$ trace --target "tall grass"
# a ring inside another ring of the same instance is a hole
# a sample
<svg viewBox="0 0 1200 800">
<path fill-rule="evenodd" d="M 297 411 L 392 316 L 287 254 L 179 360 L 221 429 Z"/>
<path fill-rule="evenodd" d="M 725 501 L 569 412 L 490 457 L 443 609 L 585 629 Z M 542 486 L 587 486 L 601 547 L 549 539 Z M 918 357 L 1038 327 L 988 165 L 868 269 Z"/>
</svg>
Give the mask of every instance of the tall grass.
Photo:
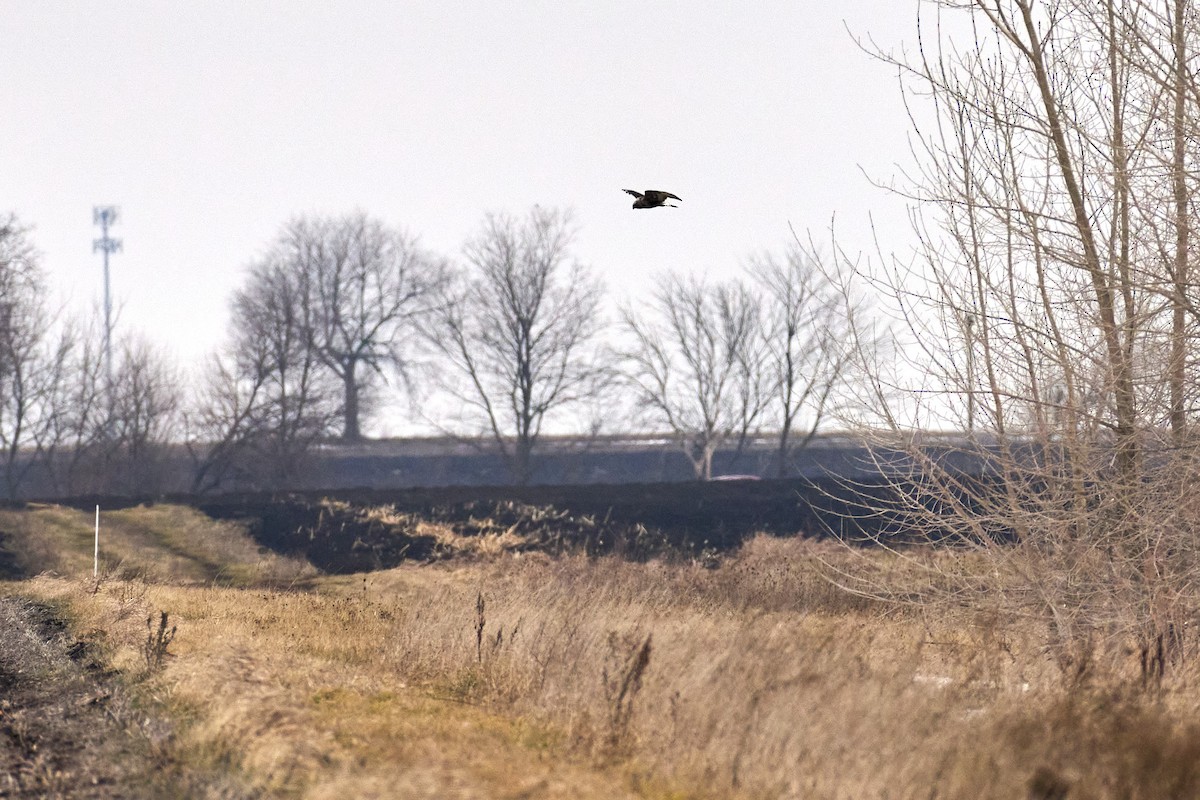
<svg viewBox="0 0 1200 800">
<path fill-rule="evenodd" d="M 523 555 L 320 579 L 308 591 L 111 581 L 91 592 L 86 584 L 46 576 L 25 584 L 23 589 L 70 604 L 82 630 L 102 631 L 114 665 L 134 673 L 143 659 L 148 610 L 168 610 L 179 631 L 159 671 L 145 679 L 150 692 L 181 721 L 173 739 L 176 756 L 236 772 L 258 790 L 313 796 L 448 796 L 778 798 L 1052 797 L 1200 797 L 1200 697 L 1194 673 L 1175 669 L 1151 696 L 1097 673 L 1082 681 L 1064 682 L 1036 621 L 998 616 L 985 606 L 942 607 L 935 615 L 919 604 L 883 603 L 837 589 L 825 577 L 847 554 L 819 543 L 758 537 L 714 570 L 695 564 Z M 940 555 L 877 553 L 873 567 L 898 580 L 914 560 Z"/>
</svg>

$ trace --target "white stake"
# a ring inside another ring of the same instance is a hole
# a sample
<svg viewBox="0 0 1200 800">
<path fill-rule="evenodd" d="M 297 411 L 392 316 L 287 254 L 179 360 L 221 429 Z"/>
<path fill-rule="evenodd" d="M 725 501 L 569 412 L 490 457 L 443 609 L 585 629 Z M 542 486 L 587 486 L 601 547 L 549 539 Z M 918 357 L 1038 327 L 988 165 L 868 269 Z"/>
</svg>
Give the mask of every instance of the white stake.
<svg viewBox="0 0 1200 800">
<path fill-rule="evenodd" d="M 94 563 L 93 576 L 95 579 L 98 575 L 98 559 L 99 541 L 100 519 L 100 506 L 96 505 L 95 524 L 94 555 Z"/>
</svg>

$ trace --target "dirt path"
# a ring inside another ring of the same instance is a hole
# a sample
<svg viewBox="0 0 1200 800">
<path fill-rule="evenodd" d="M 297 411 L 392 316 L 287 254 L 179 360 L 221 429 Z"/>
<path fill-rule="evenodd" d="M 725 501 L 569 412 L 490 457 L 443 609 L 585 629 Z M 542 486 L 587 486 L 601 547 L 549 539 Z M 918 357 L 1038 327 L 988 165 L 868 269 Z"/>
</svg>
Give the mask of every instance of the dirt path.
<svg viewBox="0 0 1200 800">
<path fill-rule="evenodd" d="M 93 658 L 88 646 L 71 638 L 63 621 L 46 605 L 20 597 L 0 596 L 0 798 L 66 797 L 77 798 L 157 797 L 165 787 L 163 776 L 156 774 L 148 746 L 158 725 L 133 710 L 115 682 Z"/>
</svg>

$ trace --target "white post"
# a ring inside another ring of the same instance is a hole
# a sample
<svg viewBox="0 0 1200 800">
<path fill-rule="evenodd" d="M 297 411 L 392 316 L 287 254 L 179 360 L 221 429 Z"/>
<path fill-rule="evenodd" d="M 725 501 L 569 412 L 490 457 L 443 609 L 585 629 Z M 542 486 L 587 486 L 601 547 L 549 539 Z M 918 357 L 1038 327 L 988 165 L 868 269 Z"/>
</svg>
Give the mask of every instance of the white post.
<svg viewBox="0 0 1200 800">
<path fill-rule="evenodd" d="M 94 563 L 93 576 L 94 578 L 98 577 L 98 559 L 99 541 L 100 519 L 100 506 L 96 505 L 95 522 L 94 555 Z"/>
</svg>

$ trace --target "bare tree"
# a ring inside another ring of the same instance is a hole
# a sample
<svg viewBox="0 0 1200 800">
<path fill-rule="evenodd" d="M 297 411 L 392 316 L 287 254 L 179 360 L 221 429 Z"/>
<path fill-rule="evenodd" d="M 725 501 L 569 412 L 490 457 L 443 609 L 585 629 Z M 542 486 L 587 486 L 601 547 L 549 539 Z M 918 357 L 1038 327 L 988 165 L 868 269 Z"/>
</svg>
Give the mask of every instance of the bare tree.
<svg viewBox="0 0 1200 800">
<path fill-rule="evenodd" d="M 361 419 L 376 378 L 385 378 L 393 370 L 406 379 L 418 323 L 431 312 L 431 299 L 445 281 L 445 266 L 421 250 L 413 238 L 359 212 L 338 218 L 302 217 L 291 222 L 282 233 L 276 251 L 281 267 L 293 270 L 304 302 L 311 306 L 308 315 L 313 349 L 342 385 L 343 440 L 356 441 L 362 438 Z"/>
<path fill-rule="evenodd" d="M 191 492 L 202 493 L 212 491 L 231 481 L 254 486 L 252 470 L 252 449 L 260 402 L 259 395 L 264 392 L 267 376 L 263 370 L 240 373 L 234 359 L 214 353 L 206 363 L 201 376 L 198 396 L 190 409 L 184 413 L 185 441 L 192 464 Z"/>
<path fill-rule="evenodd" d="M 27 480 L 36 473 L 36 488 L 43 492 L 115 491 L 154 492 L 162 487 L 159 457 L 172 436 L 179 389 L 166 359 L 143 342 L 127 340 L 121 348 L 120 369 L 110 390 L 104 377 L 102 359 L 86 324 L 73 319 L 58 321 L 46 306 L 44 278 L 26 230 L 11 216 L 0 222 L 0 435 L 7 496 L 18 497 Z"/>
<path fill-rule="evenodd" d="M 312 306 L 305 298 L 306 287 L 286 260 L 274 252 L 251 268 L 246 285 L 235 293 L 232 304 L 231 341 L 226 354 L 214 356 L 204 380 L 201 399 L 192 420 L 193 454 L 197 461 L 194 483 L 197 491 L 213 488 L 231 476 L 252 487 L 282 488 L 299 477 L 313 443 L 329 434 L 341 410 L 336 401 L 337 393 L 312 342 Z"/>
<path fill-rule="evenodd" d="M 825 277 L 814 258 L 794 243 L 781 258 L 769 253 L 760 254 L 750 261 L 749 273 L 761 292 L 765 356 L 768 360 L 772 398 L 770 418 L 778 432 L 776 475 L 782 478 L 788 475 L 794 453 L 808 445 L 824 420 L 834 393 L 846 377 L 851 364 L 850 329 L 851 315 L 844 306 L 845 298 Z M 796 427 L 802 420 L 806 426 L 799 440 L 795 441 Z"/>
<path fill-rule="evenodd" d="M 63 371 L 70 378 L 61 382 L 55 395 L 51 433 L 45 459 L 53 490 L 70 495 L 83 492 L 152 495 L 184 485 L 182 475 L 171 474 L 169 454 L 179 430 L 183 389 L 181 379 L 166 355 L 139 335 L 127 335 L 116 343 L 116 363 L 110 386 L 94 315 L 90 323 L 70 322 L 66 335 L 71 348 L 64 348 Z"/>
<path fill-rule="evenodd" d="M 446 291 L 428 341 L 447 360 L 441 386 L 463 403 L 468 421 L 480 426 L 497 446 L 516 484 L 527 484 L 533 476 L 533 455 L 547 421 L 556 417 L 566 424 L 566 414 L 583 399 L 597 392 L 608 374 L 597 340 L 602 288 L 585 267 L 570 256 L 574 230 L 570 213 L 534 207 L 524 220 L 501 214 L 488 214 L 480 231 L 463 246 L 466 268 Z"/>
<path fill-rule="evenodd" d="M 28 236 L 28 231 L 13 215 L 0 220 L 0 446 L 2 450 L 7 497 L 15 498 L 33 467 L 44 462 L 53 447 L 57 395 L 67 378 L 67 357 L 74 345 L 69 330 L 57 336 L 52 332 L 53 318 L 45 302 L 46 287 L 36 251 Z"/>
<path fill-rule="evenodd" d="M 111 418 L 107 424 L 109 455 L 113 476 L 106 483 L 110 490 L 116 488 L 135 495 L 156 494 L 172 486 L 168 455 L 179 431 L 182 396 L 182 380 L 166 355 L 142 336 L 130 335 L 118 343 L 118 362 L 112 389 Z"/>
<path fill-rule="evenodd" d="M 112 478 L 112 461 L 119 448 L 114 431 L 114 393 L 111 389 L 104 355 L 101 316 L 94 310 L 87 318 L 71 317 L 62 327 L 60 369 L 67 379 L 56 383 L 45 461 L 52 490 L 59 494 L 74 495 L 87 492 L 116 491 L 121 488 Z"/>
<path fill-rule="evenodd" d="M 623 325 L 631 344 L 624 356 L 626 375 L 636 394 L 636 402 L 650 413 L 658 424 L 668 426 L 690 461 L 697 480 L 711 480 L 714 452 L 733 441 L 740 451 L 760 421 L 771 396 L 766 341 L 762 335 L 759 299 L 742 283 L 711 284 L 703 280 L 670 274 L 659 277 L 653 299 L 637 308 L 628 307 L 622 310 Z"/>
<path fill-rule="evenodd" d="M 878 418 L 887 428 L 880 454 L 920 439 L 905 428 L 955 422 L 970 434 L 967 461 L 942 458 L 946 448 L 908 447 L 905 475 L 888 462 L 910 530 L 972 543 L 994 559 L 989 574 L 1030 590 L 992 587 L 989 597 L 1044 615 L 1061 663 L 1079 665 L 1080 648 L 1134 637 L 1143 650 L 1143 672 L 1155 652 L 1160 662 L 1197 608 L 1188 589 L 1200 575 L 1200 555 L 1191 531 L 1200 519 L 1188 487 L 1196 479 L 1194 360 L 1200 326 L 1189 262 L 1193 258 L 1200 94 L 1189 53 L 1196 52 L 1197 18 L 1185 1 L 955 0 L 936 4 L 937 13 L 963 14 L 969 35 L 955 42 L 929 36 L 912 64 L 892 59 L 934 113 L 934 125 L 917 127 L 919 169 L 901 189 L 918 202 L 914 217 L 922 244 L 915 264 L 893 262 L 875 273 L 876 286 L 892 298 L 911 334 L 911 360 L 889 373 L 873 372 Z M 979 593 L 980 582 L 965 573 L 942 585 Z M 910 387 L 905 408 L 887 402 L 897 384 Z"/>
</svg>

